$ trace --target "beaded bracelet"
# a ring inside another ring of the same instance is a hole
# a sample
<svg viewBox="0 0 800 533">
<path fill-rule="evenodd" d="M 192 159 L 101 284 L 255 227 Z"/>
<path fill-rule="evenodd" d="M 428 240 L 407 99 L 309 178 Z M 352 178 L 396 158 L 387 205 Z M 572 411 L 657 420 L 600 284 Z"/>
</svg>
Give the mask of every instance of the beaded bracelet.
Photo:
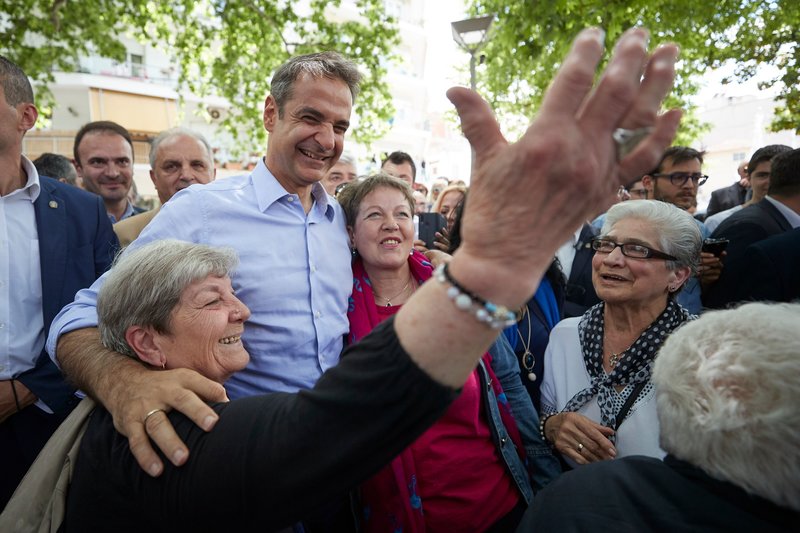
<svg viewBox="0 0 800 533">
<path fill-rule="evenodd" d="M 542 438 L 545 443 L 550 443 L 545 433 L 545 425 L 547 420 L 552 417 L 560 413 L 554 412 L 546 415 L 541 418 L 539 424 L 539 430 Z"/>
<path fill-rule="evenodd" d="M 448 268 L 448 264 L 444 263 L 438 266 L 434 273 L 435 279 L 441 283 L 446 283 L 451 286 L 446 290 L 448 296 L 459 310 L 472 312 L 478 321 L 487 325 L 494 329 L 503 329 L 516 323 L 516 314 L 505 307 L 497 305 L 487 301 L 464 288 L 453 278 Z"/>
</svg>

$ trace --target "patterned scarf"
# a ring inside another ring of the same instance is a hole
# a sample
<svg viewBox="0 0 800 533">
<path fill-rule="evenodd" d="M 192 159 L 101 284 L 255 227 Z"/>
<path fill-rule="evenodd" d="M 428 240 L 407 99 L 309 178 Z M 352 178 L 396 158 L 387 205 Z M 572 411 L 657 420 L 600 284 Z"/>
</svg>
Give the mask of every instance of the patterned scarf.
<svg viewBox="0 0 800 533">
<path fill-rule="evenodd" d="M 625 386 L 650 380 L 654 358 L 667 336 L 682 323 L 696 318 L 670 298 L 665 309 L 622 355 L 610 374 L 606 374 L 603 367 L 604 321 L 604 302 L 597 304 L 584 314 L 579 324 L 579 337 L 586 368 L 592 380 L 589 386 L 576 394 L 568 401 L 562 412 L 575 412 L 596 396 L 601 413 L 602 424 L 608 427 L 615 427 L 616 417 L 613 400 L 616 393 L 615 386 Z"/>
</svg>

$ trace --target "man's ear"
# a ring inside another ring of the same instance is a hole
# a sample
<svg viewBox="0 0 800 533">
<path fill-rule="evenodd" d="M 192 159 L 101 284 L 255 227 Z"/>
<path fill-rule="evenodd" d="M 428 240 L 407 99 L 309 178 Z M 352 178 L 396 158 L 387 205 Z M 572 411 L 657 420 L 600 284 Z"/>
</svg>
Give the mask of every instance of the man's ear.
<svg viewBox="0 0 800 533">
<path fill-rule="evenodd" d="M 271 133 L 279 117 L 279 112 L 277 103 L 271 94 L 266 97 L 263 116 L 264 126 L 267 131 Z"/>
<path fill-rule="evenodd" d="M 125 337 L 128 344 L 142 361 L 158 368 L 163 368 L 166 363 L 166 357 L 160 348 L 156 338 L 156 332 L 150 327 L 145 328 L 138 326 L 131 326 L 126 330 Z"/>
<path fill-rule="evenodd" d="M 642 186 L 647 189 L 648 193 L 652 193 L 654 186 L 655 178 L 648 174 L 647 174 L 642 177 Z M 652 198 L 652 194 L 648 194 L 648 198 Z"/>
<path fill-rule="evenodd" d="M 25 132 L 33 128 L 38 118 L 38 111 L 34 104 L 28 103 L 23 103 L 16 107 L 19 114 L 19 121 L 20 127 Z"/>
</svg>

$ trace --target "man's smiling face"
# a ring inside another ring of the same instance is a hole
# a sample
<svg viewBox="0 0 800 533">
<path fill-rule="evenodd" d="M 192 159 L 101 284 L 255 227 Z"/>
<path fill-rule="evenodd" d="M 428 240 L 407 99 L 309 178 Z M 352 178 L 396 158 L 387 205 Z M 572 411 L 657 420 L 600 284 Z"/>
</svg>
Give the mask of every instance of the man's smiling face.
<svg viewBox="0 0 800 533">
<path fill-rule="evenodd" d="M 352 95 L 346 83 L 339 79 L 317 78 L 302 73 L 293 83 L 291 95 L 280 113 L 274 98 L 270 95 L 266 100 L 264 114 L 264 124 L 269 136 L 266 164 L 281 185 L 289 192 L 298 193 L 322 179 L 337 161 L 342 152 L 345 134 L 348 128 L 352 106 Z"/>
</svg>

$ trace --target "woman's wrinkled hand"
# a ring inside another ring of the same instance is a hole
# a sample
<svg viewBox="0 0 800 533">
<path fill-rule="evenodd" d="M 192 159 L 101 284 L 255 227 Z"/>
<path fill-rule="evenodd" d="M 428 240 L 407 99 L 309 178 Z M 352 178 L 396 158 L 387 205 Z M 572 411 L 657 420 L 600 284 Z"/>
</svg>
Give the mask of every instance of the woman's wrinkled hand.
<svg viewBox="0 0 800 533">
<path fill-rule="evenodd" d="M 547 438 L 563 456 L 568 457 L 577 463 L 582 465 L 597 461 L 612 459 L 616 456 L 616 450 L 608 437 L 614 434 L 614 430 L 610 428 L 599 424 L 582 415 L 572 412 L 566 412 L 552 416 L 547 419 L 544 427 Z"/>
</svg>

